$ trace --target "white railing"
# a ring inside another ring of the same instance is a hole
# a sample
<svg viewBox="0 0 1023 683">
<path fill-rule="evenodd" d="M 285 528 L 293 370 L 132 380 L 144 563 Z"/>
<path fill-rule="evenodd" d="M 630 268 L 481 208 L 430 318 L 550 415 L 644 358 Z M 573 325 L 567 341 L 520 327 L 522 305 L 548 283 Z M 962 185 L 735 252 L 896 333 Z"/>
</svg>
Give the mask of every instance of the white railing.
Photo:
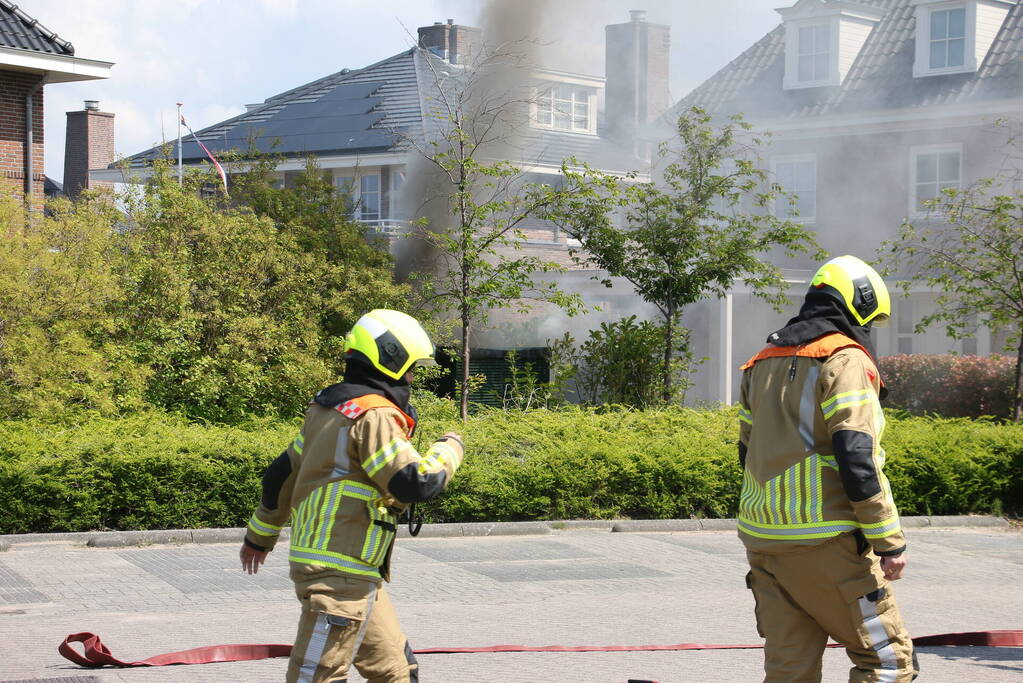
<svg viewBox="0 0 1023 683">
<path fill-rule="evenodd" d="M 374 219 L 370 220 L 357 218 L 360 223 L 369 227 L 371 231 L 379 235 L 390 237 L 397 237 L 409 233 L 411 229 L 411 224 L 408 220 L 386 219 Z"/>
</svg>

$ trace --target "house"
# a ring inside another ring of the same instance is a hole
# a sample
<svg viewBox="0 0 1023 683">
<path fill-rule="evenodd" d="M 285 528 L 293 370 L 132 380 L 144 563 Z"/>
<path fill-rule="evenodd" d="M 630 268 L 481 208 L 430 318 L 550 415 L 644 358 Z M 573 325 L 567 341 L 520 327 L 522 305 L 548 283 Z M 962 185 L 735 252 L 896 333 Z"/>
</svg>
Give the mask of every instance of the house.
<svg viewBox="0 0 1023 683">
<path fill-rule="evenodd" d="M 112 63 L 77 57 L 73 45 L 42 25 L 9 0 L 0 0 L 0 183 L 4 194 L 26 198 L 30 206 L 40 206 L 45 192 L 53 192 L 57 185 L 46 181 L 43 171 L 43 137 L 44 91 L 47 84 L 108 78 Z"/>
<path fill-rule="evenodd" d="M 852 253 L 872 261 L 881 242 L 894 236 L 903 220 L 934 221 L 924 204 L 946 187 L 964 187 L 978 179 L 996 175 L 1004 168 L 1009 131 L 996 121 L 1023 118 L 1023 8 L 1014 0 L 803 0 L 778 10 L 782 23 L 675 105 L 673 113 L 695 105 L 721 117 L 740 112 L 759 129 L 771 131 L 773 138 L 764 163 L 780 184 L 798 196 L 796 208 L 779 203 L 775 210 L 815 230 L 821 245 L 833 255 Z M 734 402 L 739 378 L 735 368 L 762 346 L 767 333 L 781 325 L 798 307 L 778 316 L 739 288 L 726 298 L 701 310 L 700 349 L 711 358 L 701 374 L 696 396 Z M 978 327 L 975 336 L 956 342 L 938 328 L 916 335 L 913 327 L 934 308 L 934 292 L 915 286 L 908 297 L 895 290 L 892 326 L 874 331 L 879 354 L 940 353 L 986 354 L 1000 350 L 1005 338 Z M 785 262 L 794 303 L 801 295 L 816 264 L 808 262 Z"/>
<path fill-rule="evenodd" d="M 213 155 L 254 148 L 282 156 L 275 172 L 285 186 L 304 169 L 309 155 L 331 176 L 338 191 L 351 197 L 354 217 L 384 235 L 398 238 L 420 214 L 422 187 L 414 185 L 417 155 L 408 140 L 426 140 L 437 123 L 432 111 L 448 77 L 466 70 L 483 38 L 480 30 L 448 21 L 418 28 L 418 45 L 360 69 L 344 69 L 248 106 L 244 113 L 198 131 L 197 136 Z M 564 72 L 542 65 L 519 77 L 530 91 L 513 139 L 503 160 L 518 164 L 530 181 L 557 183 L 563 159 L 574 157 L 604 171 L 623 173 L 645 168 L 642 146 L 636 142 L 637 132 L 669 107 L 668 84 L 669 27 L 647 21 L 644 12 L 634 11 L 628 22 L 606 27 L 607 76 Z M 494 315 L 495 325 L 474 337 L 500 358 L 505 348 L 534 349 L 563 334 L 563 316 L 547 308 L 525 322 L 515 316 Z M 601 320 L 637 313 L 638 298 L 620 283 L 612 293 L 590 279 L 591 272 L 576 272 L 565 278 L 568 286 L 603 305 L 603 313 L 589 326 L 596 327 Z M 176 161 L 179 150 L 157 146 L 130 156 L 123 163 L 89 171 L 93 181 L 132 182 L 147 177 L 155 160 L 167 156 Z M 536 222 L 523 227 L 526 238 L 517 253 L 534 254 L 569 265 L 569 241 L 552 226 Z M 186 138 L 179 149 L 185 167 L 200 167 L 207 162 L 206 152 L 193 140 Z"/>
</svg>

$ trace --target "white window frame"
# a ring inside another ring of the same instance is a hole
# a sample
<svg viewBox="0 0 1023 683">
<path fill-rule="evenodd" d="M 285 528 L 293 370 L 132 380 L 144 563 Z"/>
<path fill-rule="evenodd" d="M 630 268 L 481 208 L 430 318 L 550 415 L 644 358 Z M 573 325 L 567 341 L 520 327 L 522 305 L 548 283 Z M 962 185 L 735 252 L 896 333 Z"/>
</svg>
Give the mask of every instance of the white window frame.
<svg viewBox="0 0 1023 683">
<path fill-rule="evenodd" d="M 530 120 L 533 127 L 561 132 L 596 135 L 596 92 L 591 88 L 569 83 L 551 81 L 537 85 L 530 107 Z M 568 107 L 568 127 L 557 126 L 559 101 Z M 586 126 L 576 126 L 576 113 L 578 106 L 586 106 Z M 568 92 L 569 98 L 558 97 L 559 91 Z M 546 118 L 547 114 L 551 118 L 549 123 L 541 121 L 541 117 Z M 545 96 L 550 91 L 550 97 Z"/>
<path fill-rule="evenodd" d="M 377 222 L 381 221 L 382 197 L 381 175 L 378 171 L 373 173 L 363 173 L 358 176 L 359 193 L 358 191 L 359 200 L 357 206 L 358 219 L 362 221 L 368 221 Z M 368 217 L 366 214 L 366 202 L 365 197 L 370 197 L 375 195 L 375 217 Z M 376 180 L 376 190 L 367 190 L 365 186 L 366 181 L 372 179 Z"/>
<path fill-rule="evenodd" d="M 919 219 L 931 216 L 931 211 L 925 209 L 921 210 L 918 206 L 917 193 L 918 180 L 917 176 L 918 166 L 918 157 L 925 155 L 938 155 L 949 152 L 956 152 L 959 156 L 959 177 L 957 183 L 960 189 L 963 185 L 963 177 L 964 159 L 962 142 L 945 144 L 918 146 L 911 147 L 909 156 L 910 172 L 909 211 L 908 215 L 912 218 Z M 938 192 L 944 188 L 939 187 L 944 183 L 937 175 L 935 182 L 938 186 Z M 940 163 L 936 168 L 936 174 L 940 173 Z"/>
<path fill-rule="evenodd" d="M 841 16 L 835 15 L 827 17 L 816 17 L 786 22 L 786 65 L 783 81 L 783 88 L 787 90 L 840 85 L 839 62 L 839 31 Z M 827 55 L 827 73 L 825 78 L 805 81 L 799 80 L 800 43 L 799 39 L 801 29 L 822 27 L 827 25 L 829 32 L 829 49 Z"/>
<path fill-rule="evenodd" d="M 813 224 L 817 223 L 818 205 L 818 171 L 817 156 L 814 152 L 801 154 L 783 155 L 772 157 L 771 162 L 772 181 L 778 182 L 778 168 L 784 164 L 801 164 L 809 162 L 813 164 L 814 192 L 813 215 L 802 214 L 793 216 L 779 215 L 783 206 L 787 215 L 789 209 L 788 198 L 775 198 L 772 210 L 775 216 L 779 218 L 801 224 Z M 787 194 L 801 195 L 797 189 L 784 188 Z"/>
<path fill-rule="evenodd" d="M 832 58 L 836 51 L 833 38 L 833 22 L 826 21 L 821 23 L 804 25 L 799 27 L 796 33 L 797 38 L 796 55 L 796 81 L 800 84 L 811 84 L 829 82 L 834 61 Z M 801 78 L 803 60 L 809 59 L 811 76 L 816 75 L 816 68 L 818 64 L 818 57 L 824 55 L 824 73 L 822 77 Z M 817 37 L 821 33 L 827 36 L 827 49 L 822 52 L 817 44 Z M 809 51 L 804 52 L 804 32 L 808 32 L 810 40 Z"/>
<path fill-rule="evenodd" d="M 916 33 L 915 46 L 914 77 L 923 77 L 976 72 L 978 67 L 976 55 L 977 13 L 976 1 L 928 2 L 924 0 L 915 0 Z M 930 63 L 932 37 L 931 32 L 931 15 L 936 12 L 942 12 L 957 9 L 964 9 L 964 39 L 964 64 L 951 67 L 931 68 Z"/>
</svg>

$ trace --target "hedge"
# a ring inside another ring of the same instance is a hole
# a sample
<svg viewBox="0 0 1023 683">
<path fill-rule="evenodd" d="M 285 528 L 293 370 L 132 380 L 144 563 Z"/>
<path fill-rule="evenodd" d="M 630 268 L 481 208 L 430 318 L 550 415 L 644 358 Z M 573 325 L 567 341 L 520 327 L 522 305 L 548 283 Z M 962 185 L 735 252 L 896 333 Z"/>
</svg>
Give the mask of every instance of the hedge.
<svg viewBox="0 0 1023 683">
<path fill-rule="evenodd" d="M 880 358 L 879 366 L 889 391 L 887 405 L 918 415 L 930 414 L 945 417 L 973 417 L 990 416 L 1007 419 L 1011 417 L 1015 383 L 1016 358 L 1004 355 L 979 356 L 967 355 L 902 354 Z"/>
<path fill-rule="evenodd" d="M 426 405 L 422 411 L 423 443 L 450 427 L 461 428 L 468 446 L 467 461 L 443 497 L 421 508 L 433 522 L 559 519 L 734 517 L 741 478 L 735 448 L 737 418 L 734 410 L 702 411 L 681 408 L 641 411 L 622 409 L 590 410 L 574 407 L 553 411 L 511 412 L 485 410 L 459 426 L 452 403 L 439 401 Z M 262 470 L 295 435 L 299 422 L 263 421 L 235 427 L 194 424 L 173 415 L 154 413 L 120 420 L 98 418 L 60 427 L 32 420 L 0 422 L 0 491 L 4 491 L 4 513 L 0 518 L 0 533 L 243 526 L 257 501 Z M 886 469 L 903 515 L 1021 512 L 1023 505 L 1023 426 L 957 419 L 891 417 L 885 441 L 889 459 Z"/>
</svg>

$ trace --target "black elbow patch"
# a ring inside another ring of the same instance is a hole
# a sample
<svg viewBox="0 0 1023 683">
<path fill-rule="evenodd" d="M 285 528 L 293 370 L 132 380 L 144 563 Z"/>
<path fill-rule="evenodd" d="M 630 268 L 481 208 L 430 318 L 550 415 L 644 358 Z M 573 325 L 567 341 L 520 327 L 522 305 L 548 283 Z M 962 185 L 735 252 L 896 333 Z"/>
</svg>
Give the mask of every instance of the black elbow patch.
<svg viewBox="0 0 1023 683">
<path fill-rule="evenodd" d="M 748 449 L 747 445 L 739 441 L 738 448 L 738 455 L 740 463 L 740 467 L 745 469 L 745 465 Z"/>
<path fill-rule="evenodd" d="M 880 481 L 873 458 L 873 439 L 869 434 L 851 430 L 842 430 L 832 435 L 832 443 L 844 490 L 851 501 L 856 502 L 868 499 L 881 491 Z"/>
<path fill-rule="evenodd" d="M 441 471 L 436 473 L 424 474 L 419 473 L 417 463 L 410 463 L 393 475 L 388 484 L 388 491 L 396 499 L 404 503 L 412 503 L 425 502 L 431 500 L 440 494 L 444 489 L 446 481 L 446 471 Z"/>
<path fill-rule="evenodd" d="M 281 488 L 292 471 L 290 459 L 286 450 L 272 462 L 265 472 L 262 481 L 262 494 L 261 503 L 267 510 L 276 510 L 278 505 L 278 497 Z"/>
</svg>

